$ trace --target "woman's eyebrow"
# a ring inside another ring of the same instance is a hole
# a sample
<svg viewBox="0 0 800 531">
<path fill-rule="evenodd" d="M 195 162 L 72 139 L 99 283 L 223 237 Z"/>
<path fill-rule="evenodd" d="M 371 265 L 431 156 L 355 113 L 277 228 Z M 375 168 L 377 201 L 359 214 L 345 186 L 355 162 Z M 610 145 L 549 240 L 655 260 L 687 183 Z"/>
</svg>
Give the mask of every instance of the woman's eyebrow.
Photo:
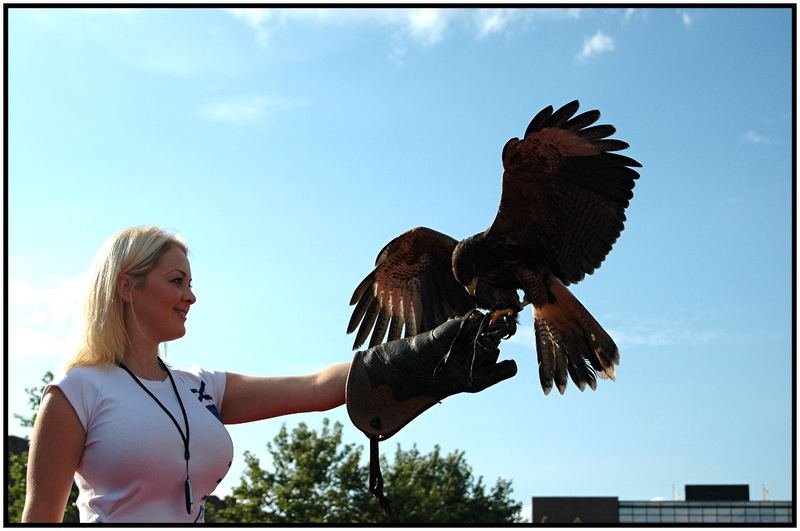
<svg viewBox="0 0 800 531">
<path fill-rule="evenodd" d="M 184 276 L 188 276 L 187 273 L 180 269 L 176 268 L 172 270 L 167 273 L 170 274 L 177 271 L 178 272 L 182 274 Z"/>
</svg>

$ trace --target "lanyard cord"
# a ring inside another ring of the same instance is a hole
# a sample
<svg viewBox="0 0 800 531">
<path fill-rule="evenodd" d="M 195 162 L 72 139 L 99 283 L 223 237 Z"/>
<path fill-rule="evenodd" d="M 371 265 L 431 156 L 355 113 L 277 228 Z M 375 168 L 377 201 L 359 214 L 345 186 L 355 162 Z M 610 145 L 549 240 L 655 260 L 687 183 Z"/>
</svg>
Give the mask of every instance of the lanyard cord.
<svg viewBox="0 0 800 531">
<path fill-rule="evenodd" d="M 190 457 L 189 446 L 189 425 L 185 409 L 177 389 L 173 376 L 161 359 L 157 358 L 158 362 L 161 368 L 167 373 L 182 413 L 186 431 L 185 436 L 183 431 L 175 418 L 171 413 L 161 402 L 133 373 L 123 362 L 116 363 L 127 372 L 133 379 L 156 403 L 169 417 L 177 428 L 182 440 L 184 444 L 184 456 L 186 464 L 186 477 L 185 486 L 186 504 L 187 512 L 191 514 L 192 501 L 191 490 L 191 484 L 189 478 L 189 461 Z"/>
</svg>

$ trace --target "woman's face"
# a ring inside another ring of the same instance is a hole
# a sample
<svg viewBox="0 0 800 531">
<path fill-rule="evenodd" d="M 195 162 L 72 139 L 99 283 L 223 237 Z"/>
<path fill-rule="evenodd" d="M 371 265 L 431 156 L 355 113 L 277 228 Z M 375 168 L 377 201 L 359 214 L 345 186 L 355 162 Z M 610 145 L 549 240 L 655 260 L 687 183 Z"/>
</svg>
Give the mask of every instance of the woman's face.
<svg viewBox="0 0 800 531">
<path fill-rule="evenodd" d="M 186 255 L 179 247 L 172 247 L 163 254 L 154 267 L 145 277 L 143 282 L 133 288 L 133 307 L 138 325 L 148 338 L 158 343 L 172 340 L 182 337 L 185 333 L 185 323 L 189 309 L 196 299 L 191 289 L 191 269 Z"/>
</svg>

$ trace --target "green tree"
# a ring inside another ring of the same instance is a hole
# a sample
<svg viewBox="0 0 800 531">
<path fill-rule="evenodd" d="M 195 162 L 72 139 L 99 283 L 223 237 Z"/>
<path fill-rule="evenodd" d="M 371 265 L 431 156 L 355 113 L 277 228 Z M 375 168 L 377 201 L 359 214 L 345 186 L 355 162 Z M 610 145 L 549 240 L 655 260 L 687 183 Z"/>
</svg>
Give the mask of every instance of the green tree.
<svg viewBox="0 0 800 531">
<path fill-rule="evenodd" d="M 398 445 L 395 453 L 394 462 L 384 474 L 386 496 L 392 501 L 392 513 L 387 521 L 401 523 L 446 523 L 450 522 L 479 523 L 519 522 L 522 504 L 511 499 L 512 488 L 510 480 L 498 479 L 497 483 L 487 493 L 481 476 L 475 478 L 461 450 L 442 456 L 440 445 L 435 445 L 431 453 L 422 456 L 415 444 L 410 450 L 405 451 Z"/>
<path fill-rule="evenodd" d="M 25 501 L 28 452 L 17 454 L 9 453 L 8 458 L 7 495 L 8 522 L 20 522 Z M 53 372 L 47 371 L 42 378 L 42 385 L 25 389 L 28 396 L 28 403 L 31 408 L 31 415 L 28 417 L 15 413 L 14 417 L 19 420 L 21 426 L 27 428 L 33 427 L 44 389 L 53 379 Z M 63 523 L 79 523 L 79 514 L 75 503 L 78 493 L 76 485 L 73 483 L 66 507 Z"/>
<path fill-rule="evenodd" d="M 24 505 L 26 484 L 25 480 L 27 467 L 27 451 L 20 454 L 9 453 L 7 498 L 8 522 L 20 522 L 22 515 Z"/>
<path fill-rule="evenodd" d="M 217 507 L 207 503 L 206 522 L 253 523 L 503 523 L 520 521 L 521 504 L 511 498 L 511 481 L 500 479 L 488 492 L 481 477 L 475 478 L 461 450 L 443 456 L 438 444 L 430 454 L 424 455 L 414 446 L 406 452 L 398 446 L 392 463 L 381 457 L 386 496 L 392 501 L 392 513 L 386 516 L 367 488 L 368 464 L 360 465 L 362 446 L 342 445 L 342 425 L 337 422 L 331 427 L 328 419 L 324 419 L 321 434 L 301 423 L 289 433 L 284 425 L 277 436 L 267 446 L 272 458 L 272 470 L 263 470 L 258 459 L 245 451 L 246 468 L 239 485 Z"/>
<path fill-rule="evenodd" d="M 273 462 L 272 470 L 268 471 L 261 468 L 259 460 L 248 451 L 244 455 L 246 466 L 241 482 L 223 502 L 224 507 L 219 509 L 207 504 L 207 521 L 238 523 L 318 523 L 371 522 L 378 513 L 365 486 L 364 468 L 359 466 L 360 449 L 351 444 L 342 446 L 342 425 L 337 422 L 331 427 L 327 417 L 319 434 L 302 422 L 289 434 L 285 425 L 267 447 Z"/>
<path fill-rule="evenodd" d="M 43 393 L 46 386 L 51 383 L 54 377 L 53 373 L 50 371 L 46 371 L 41 380 L 42 386 L 26 388 L 25 391 L 28 396 L 28 403 L 31 409 L 32 414 L 28 417 L 16 413 L 12 416 L 18 420 L 23 428 L 32 428 L 34 424 Z"/>
</svg>

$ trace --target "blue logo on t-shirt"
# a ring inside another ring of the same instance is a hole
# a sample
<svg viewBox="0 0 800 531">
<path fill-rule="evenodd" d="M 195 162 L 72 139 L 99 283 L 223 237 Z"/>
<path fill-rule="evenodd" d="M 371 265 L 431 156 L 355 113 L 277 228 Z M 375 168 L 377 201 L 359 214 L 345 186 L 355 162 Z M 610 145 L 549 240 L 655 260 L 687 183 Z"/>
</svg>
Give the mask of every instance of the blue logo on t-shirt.
<svg viewBox="0 0 800 531">
<path fill-rule="evenodd" d="M 213 399 L 211 395 L 205 394 L 205 389 L 206 385 L 204 381 L 201 380 L 201 383 L 199 389 L 191 389 L 192 393 L 198 393 L 198 399 L 201 403 L 206 400 L 210 401 L 212 403 L 204 406 L 221 422 L 223 422 L 222 418 L 220 413 L 213 402 Z"/>
</svg>

